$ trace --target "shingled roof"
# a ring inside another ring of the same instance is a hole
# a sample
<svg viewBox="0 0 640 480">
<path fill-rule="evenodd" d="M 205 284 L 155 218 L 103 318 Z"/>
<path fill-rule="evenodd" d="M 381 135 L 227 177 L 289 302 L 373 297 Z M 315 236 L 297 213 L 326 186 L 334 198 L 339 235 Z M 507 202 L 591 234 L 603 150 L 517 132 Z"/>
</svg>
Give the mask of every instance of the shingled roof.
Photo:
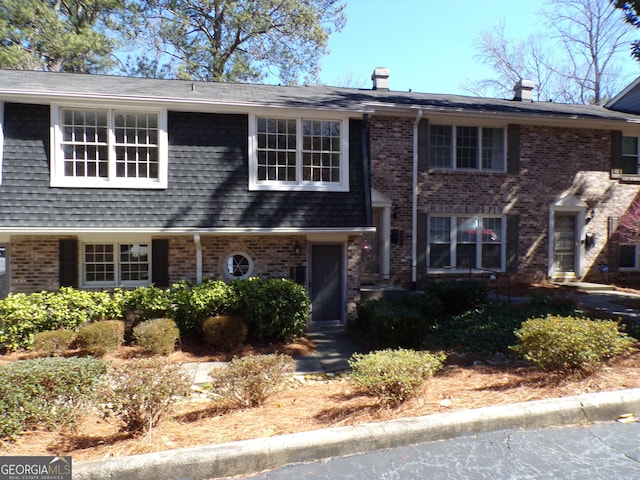
<svg viewBox="0 0 640 480">
<path fill-rule="evenodd" d="M 324 86 L 287 86 L 152 79 L 98 75 L 0 70 L 0 97 L 14 96 L 36 98 L 90 98 L 138 100 L 179 105 L 221 105 L 241 107 L 268 107 L 342 110 L 356 112 L 369 112 L 388 109 L 423 109 L 427 111 L 450 112 L 482 112 L 556 118 L 585 119 L 640 123 L 640 115 L 623 113 L 600 106 L 590 105 L 564 104 L 551 102 L 527 102 L 505 99 L 439 94 L 361 89 Z"/>
</svg>

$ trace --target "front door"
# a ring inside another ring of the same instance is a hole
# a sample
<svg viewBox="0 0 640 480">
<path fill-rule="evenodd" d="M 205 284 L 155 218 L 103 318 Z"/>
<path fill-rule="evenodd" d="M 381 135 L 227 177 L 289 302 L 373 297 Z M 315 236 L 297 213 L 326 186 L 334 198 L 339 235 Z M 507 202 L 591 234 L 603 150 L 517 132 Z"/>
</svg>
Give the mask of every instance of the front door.
<svg viewBox="0 0 640 480">
<path fill-rule="evenodd" d="M 554 220 L 553 245 L 553 273 L 557 274 L 576 273 L 576 251 L 577 247 L 576 236 L 576 214 L 572 213 L 555 213 Z"/>
<path fill-rule="evenodd" d="M 311 248 L 311 300 L 312 312 L 311 319 L 314 324 L 342 324 L 344 319 L 344 287 L 343 244 L 313 244 Z"/>
</svg>

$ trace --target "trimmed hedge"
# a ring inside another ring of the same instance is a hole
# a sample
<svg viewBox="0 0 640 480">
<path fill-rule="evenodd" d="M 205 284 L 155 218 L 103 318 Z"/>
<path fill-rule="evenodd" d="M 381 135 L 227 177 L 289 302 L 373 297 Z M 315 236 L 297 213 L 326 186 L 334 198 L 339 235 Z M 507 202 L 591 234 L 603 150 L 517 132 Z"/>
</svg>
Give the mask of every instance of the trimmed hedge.
<svg viewBox="0 0 640 480">
<path fill-rule="evenodd" d="M 533 318 L 525 321 L 515 333 L 519 343 L 511 348 L 526 360 L 533 363 L 543 370 L 561 372 L 573 370 L 581 370 L 585 372 L 592 372 L 602 365 L 605 361 L 621 354 L 631 351 L 635 340 L 626 334 L 620 331 L 618 322 L 607 320 L 593 320 L 586 318 L 581 318 L 549 315 L 545 318 Z"/>
<path fill-rule="evenodd" d="M 23 431 L 32 428 L 49 428 L 73 425 L 95 398 L 96 387 L 106 372 L 106 364 L 100 359 L 90 358 L 43 358 L 0 364 L 0 438 L 13 439 Z"/>
<path fill-rule="evenodd" d="M 167 318 L 158 318 L 156 319 L 148 320 L 137 325 L 133 330 L 133 337 L 136 345 L 140 346 L 148 352 L 158 355 L 167 355 L 173 352 L 180 337 L 179 330 L 174 320 Z"/>
<path fill-rule="evenodd" d="M 77 337 L 77 343 L 79 347 L 87 351 L 93 355 L 101 356 L 107 353 L 117 350 L 124 342 L 124 322 L 117 320 L 106 320 L 86 325 L 79 330 Z"/>
<path fill-rule="evenodd" d="M 350 377 L 360 390 L 370 396 L 377 397 L 382 404 L 394 407 L 417 395 L 420 389 L 428 378 L 430 378 L 441 368 L 445 358 L 445 354 L 433 355 L 428 352 L 420 352 L 408 349 L 387 349 L 366 354 L 354 354 L 349 361 L 352 372 Z"/>
</svg>

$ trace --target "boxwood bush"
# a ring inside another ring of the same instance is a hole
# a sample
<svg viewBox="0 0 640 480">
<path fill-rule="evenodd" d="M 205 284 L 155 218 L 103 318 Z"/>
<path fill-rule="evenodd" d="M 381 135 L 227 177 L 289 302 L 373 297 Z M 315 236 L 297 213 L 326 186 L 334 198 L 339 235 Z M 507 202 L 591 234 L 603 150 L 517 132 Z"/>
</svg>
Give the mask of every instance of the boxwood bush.
<svg viewBox="0 0 640 480">
<path fill-rule="evenodd" d="M 180 337 L 180 333 L 175 321 L 169 318 L 158 318 L 156 319 L 148 320 L 139 324 L 133 328 L 133 336 L 135 344 L 145 349 L 145 351 L 158 355 L 167 355 L 173 352 Z"/>
<path fill-rule="evenodd" d="M 368 395 L 376 397 L 382 404 L 394 407 L 417 395 L 426 380 L 431 377 L 441 368 L 445 358 L 444 354 L 434 355 L 428 352 L 420 352 L 408 349 L 386 349 L 366 354 L 354 354 L 348 362 L 352 370 L 350 378 L 357 386 L 361 390 Z"/>
<path fill-rule="evenodd" d="M 49 428 L 73 425 L 81 416 L 94 399 L 96 388 L 106 371 L 106 364 L 100 359 L 90 358 L 43 358 L 0 364 L 0 438 L 13 439 L 24 430 L 32 428 Z"/>
<path fill-rule="evenodd" d="M 105 320 L 83 326 L 79 331 L 76 339 L 78 346 L 93 355 L 101 356 L 107 353 L 117 350 L 124 343 L 124 322 L 117 320 Z"/>
<path fill-rule="evenodd" d="M 591 372 L 597 369 L 604 361 L 631 350 L 635 340 L 619 330 L 619 323 L 609 320 L 593 320 L 586 318 L 578 318 L 571 316 L 560 316 L 550 315 L 544 318 L 533 318 L 524 322 L 515 334 L 519 342 L 511 348 L 526 360 L 533 363 L 543 370 L 561 372 L 575 370 L 581 370 L 585 372 Z"/>
<path fill-rule="evenodd" d="M 54 330 L 50 331 L 39 332 L 34 335 L 34 344 L 33 349 L 40 355 L 44 356 L 61 355 L 66 350 L 72 347 L 76 340 L 77 334 L 76 332 L 68 330 Z"/>
<path fill-rule="evenodd" d="M 238 315 L 221 315 L 208 318 L 203 322 L 203 337 L 206 344 L 217 350 L 228 352 L 239 346 L 245 341 L 248 331 L 243 318 Z"/>
</svg>

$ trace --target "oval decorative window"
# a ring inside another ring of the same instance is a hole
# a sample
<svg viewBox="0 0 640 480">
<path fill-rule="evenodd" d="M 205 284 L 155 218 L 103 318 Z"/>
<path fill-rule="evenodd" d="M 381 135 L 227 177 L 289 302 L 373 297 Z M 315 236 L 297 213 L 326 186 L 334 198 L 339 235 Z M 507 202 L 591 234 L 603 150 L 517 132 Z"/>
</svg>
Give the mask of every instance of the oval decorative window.
<svg viewBox="0 0 640 480">
<path fill-rule="evenodd" d="M 227 256 L 223 266 L 225 275 L 232 279 L 244 279 L 250 276 L 253 271 L 253 261 L 245 252 L 235 252 Z"/>
</svg>

